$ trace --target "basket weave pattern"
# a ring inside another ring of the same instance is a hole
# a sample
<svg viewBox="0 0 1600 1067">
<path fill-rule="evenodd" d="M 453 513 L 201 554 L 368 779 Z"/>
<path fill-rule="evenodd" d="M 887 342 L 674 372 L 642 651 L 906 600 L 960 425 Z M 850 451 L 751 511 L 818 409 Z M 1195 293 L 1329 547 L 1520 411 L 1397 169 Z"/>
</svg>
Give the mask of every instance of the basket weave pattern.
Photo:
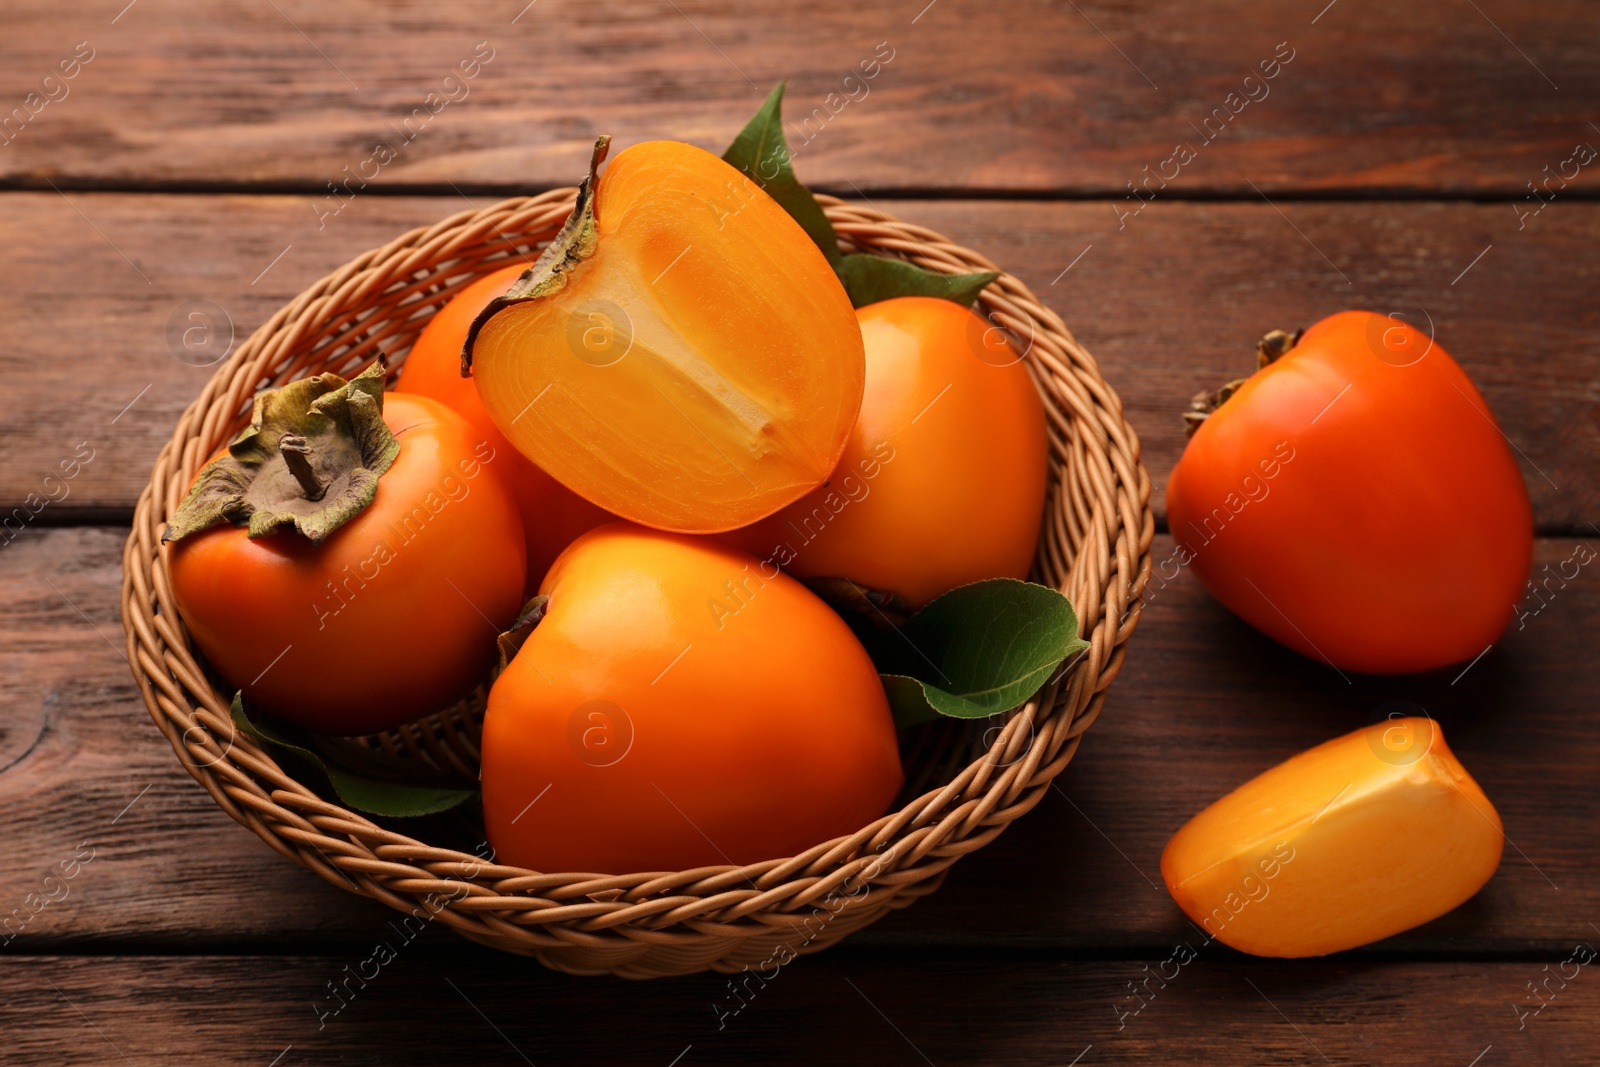
<svg viewBox="0 0 1600 1067">
<path fill-rule="evenodd" d="M 978 310 L 1010 333 L 1044 395 L 1050 436 L 1050 487 L 1033 578 L 1069 595 L 1090 647 L 1024 706 L 1004 718 L 979 723 L 941 722 L 912 731 L 904 752 L 908 781 L 903 806 L 855 832 L 797 855 L 745 866 L 607 876 L 539 873 L 495 864 L 472 852 L 428 845 L 314 794 L 279 768 L 272 755 L 235 730 L 229 715 L 230 696 L 212 683 L 177 614 L 160 534 L 201 465 L 244 425 L 256 390 L 326 370 L 348 374 L 386 353 L 395 369 L 429 316 L 475 278 L 533 254 L 565 221 L 577 192 L 570 187 L 453 216 L 360 256 L 300 294 L 238 348 L 182 415 L 140 498 L 125 551 L 122 608 L 130 662 L 147 707 L 185 767 L 227 813 L 283 855 L 337 885 L 410 913 L 424 908 L 472 941 L 531 956 L 559 971 L 639 977 L 764 967 L 825 946 L 936 889 L 956 859 L 983 846 L 1038 802 L 1099 713 L 1136 622 L 1151 563 L 1150 483 L 1119 399 L 1062 321 L 1017 280 L 1004 274 L 984 291 Z M 819 197 L 847 249 L 898 255 L 926 268 L 952 273 L 998 269 L 978 254 L 863 205 Z M 471 700 L 376 738 L 373 742 L 476 777 L 482 690 Z"/>
</svg>

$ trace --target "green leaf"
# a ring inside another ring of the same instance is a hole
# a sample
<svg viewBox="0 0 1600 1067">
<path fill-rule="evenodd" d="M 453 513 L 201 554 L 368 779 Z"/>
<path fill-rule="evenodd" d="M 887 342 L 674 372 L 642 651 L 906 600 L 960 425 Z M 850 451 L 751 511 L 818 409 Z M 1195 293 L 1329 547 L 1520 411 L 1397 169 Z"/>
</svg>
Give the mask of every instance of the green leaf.
<svg viewBox="0 0 1600 1067">
<path fill-rule="evenodd" d="M 832 264 L 840 261 L 836 232 L 808 189 L 798 181 L 793 171 L 790 153 L 782 128 L 781 109 L 785 83 L 780 81 L 757 112 L 723 154 L 724 161 L 740 170 L 765 191 L 804 229 Z"/>
<path fill-rule="evenodd" d="M 781 107 L 786 82 L 780 82 L 757 112 L 721 157 L 759 185 L 804 229 L 832 264 L 855 308 L 901 296 L 927 296 L 945 299 L 970 308 L 983 288 L 999 276 L 994 272 L 949 275 L 922 268 L 905 261 L 860 252 L 841 257 L 835 230 L 809 190 L 799 182 L 793 170 L 791 156 L 782 127 Z"/>
<path fill-rule="evenodd" d="M 895 631 L 874 642 L 874 653 L 898 728 L 945 716 L 980 719 L 1013 709 L 1039 691 L 1066 658 L 1088 647 L 1077 635 L 1077 618 L 1069 600 L 1054 589 L 1013 579 L 991 579 L 956 588 L 935 599 Z"/>
<path fill-rule="evenodd" d="M 474 797 L 476 790 L 452 786 L 436 769 L 420 761 L 375 750 L 349 740 L 324 737 L 284 723 L 252 721 L 244 710 L 241 692 L 236 692 L 231 708 L 231 717 L 240 731 L 318 771 L 344 804 L 369 814 L 394 817 L 414 817 L 447 811 Z"/>
<path fill-rule="evenodd" d="M 834 266 L 855 308 L 901 296 L 927 296 L 945 299 L 969 308 L 984 288 L 999 276 L 997 271 L 950 275 L 924 269 L 906 261 L 861 253 L 844 256 Z"/>
<path fill-rule="evenodd" d="M 349 774 L 330 767 L 325 768 L 330 783 L 341 800 L 352 808 L 372 814 L 395 817 L 414 817 L 439 813 L 456 807 L 475 796 L 477 790 L 445 789 L 384 782 Z"/>
</svg>

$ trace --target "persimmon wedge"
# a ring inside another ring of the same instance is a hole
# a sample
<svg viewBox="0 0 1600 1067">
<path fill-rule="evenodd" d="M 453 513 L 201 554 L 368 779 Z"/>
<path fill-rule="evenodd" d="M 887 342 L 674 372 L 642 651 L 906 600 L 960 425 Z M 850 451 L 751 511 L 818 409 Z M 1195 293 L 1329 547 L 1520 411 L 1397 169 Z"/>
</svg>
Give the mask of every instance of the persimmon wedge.
<svg viewBox="0 0 1600 1067">
<path fill-rule="evenodd" d="M 1497 869 L 1504 843 L 1500 818 L 1482 791 L 1449 749 L 1438 725 L 1426 717 L 1389 719 L 1319 745 L 1259 775 L 1199 813 L 1170 840 L 1160 861 L 1172 897 L 1205 933 L 1245 953 L 1284 958 L 1319 956 L 1377 941 L 1445 914 L 1475 894 Z"/>
<path fill-rule="evenodd" d="M 608 140 L 602 137 L 571 218 L 537 263 L 475 321 L 463 355 L 493 422 L 522 453 L 573 491 L 614 514 L 666 531 L 708 534 L 741 526 L 772 513 L 824 482 L 838 462 L 861 404 L 865 372 L 863 344 L 850 301 L 820 250 L 778 204 L 739 171 L 702 149 L 673 141 L 646 142 L 623 151 L 596 177 Z"/>
</svg>

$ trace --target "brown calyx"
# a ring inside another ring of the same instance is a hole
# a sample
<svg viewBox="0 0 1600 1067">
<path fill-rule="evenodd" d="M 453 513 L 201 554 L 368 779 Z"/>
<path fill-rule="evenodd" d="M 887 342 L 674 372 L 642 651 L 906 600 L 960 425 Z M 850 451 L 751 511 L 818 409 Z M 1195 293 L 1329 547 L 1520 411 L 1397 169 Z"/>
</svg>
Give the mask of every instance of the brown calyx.
<svg viewBox="0 0 1600 1067">
<path fill-rule="evenodd" d="M 501 310 L 515 304 L 538 299 L 563 288 L 573 270 L 594 253 L 598 239 L 596 216 L 596 188 L 599 166 L 606 159 L 611 139 L 609 135 L 600 135 L 595 141 L 587 174 L 579 186 L 573 210 L 560 230 L 530 267 L 519 276 L 506 293 L 490 302 L 475 318 L 471 324 L 461 352 L 460 372 L 462 377 L 470 377 L 474 346 L 482 327 Z"/>
<path fill-rule="evenodd" d="M 381 359 L 351 380 L 326 372 L 256 394 L 251 423 L 228 447 L 228 452 L 205 466 L 167 525 L 161 540 L 174 541 L 225 522 L 247 527 L 249 538 L 259 538 L 289 528 L 315 544 L 359 514 L 374 498 L 379 477 L 392 465 L 401 447 L 382 417 L 385 368 Z"/>
<path fill-rule="evenodd" d="M 503 671 L 515 657 L 531 634 L 547 613 L 550 599 L 549 594 L 538 594 L 526 602 L 516 618 L 505 631 L 499 634 L 497 641 L 499 652 L 499 670 Z"/>
<path fill-rule="evenodd" d="M 910 603 L 898 593 L 865 587 L 849 579 L 828 577 L 804 579 L 804 584 L 838 613 L 849 618 L 854 617 L 876 630 L 893 630 L 904 624 L 915 613 Z"/>
<path fill-rule="evenodd" d="M 1236 392 L 1249 378 L 1234 379 L 1214 390 L 1205 390 L 1195 394 L 1191 401 L 1190 410 L 1183 412 L 1186 436 L 1192 437 L 1201 424 Z M 1303 333 L 1299 328 L 1292 333 L 1274 329 L 1263 336 L 1257 344 L 1257 370 L 1264 368 L 1280 359 L 1295 347 Z"/>
</svg>

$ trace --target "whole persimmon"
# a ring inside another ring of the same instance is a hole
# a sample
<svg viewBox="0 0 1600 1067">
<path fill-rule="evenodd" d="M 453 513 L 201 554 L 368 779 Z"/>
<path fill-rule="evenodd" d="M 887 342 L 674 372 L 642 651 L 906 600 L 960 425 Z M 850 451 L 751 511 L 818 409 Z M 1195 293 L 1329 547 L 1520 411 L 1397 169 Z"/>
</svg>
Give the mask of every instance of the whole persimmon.
<svg viewBox="0 0 1600 1067">
<path fill-rule="evenodd" d="M 915 609 L 957 585 L 994 577 L 1026 578 L 1035 552 L 1047 483 L 1047 435 L 1042 401 L 1029 373 L 1001 330 L 952 301 L 928 297 L 900 297 L 865 306 L 857 311 L 867 361 L 863 402 L 841 461 L 826 484 L 761 522 L 722 536 L 730 543 L 805 578 L 842 578 L 877 592 L 897 594 Z"/>
<path fill-rule="evenodd" d="M 1499 637 L 1523 591 L 1531 559 L 1532 519 L 1527 490 L 1503 433 L 1474 384 L 1438 342 L 1401 320 L 1365 311 L 1346 311 L 1319 321 L 1296 340 L 1278 331 L 1262 340 L 1261 370 L 1198 405 L 1190 420 L 1199 424 L 1167 483 L 1166 501 L 1179 567 L 1186 563 L 1224 605 L 1264 633 L 1303 654 L 1344 670 L 1397 674 L 1442 667 L 1481 655 Z"/>
<path fill-rule="evenodd" d="M 184 624 L 213 667 L 256 710 L 321 733 L 366 734 L 420 717 L 457 699 L 485 676 L 492 663 L 495 633 L 515 618 L 525 584 L 525 546 L 517 504 L 497 473 L 498 454 L 467 422 L 441 403 L 422 396 L 384 395 L 382 369 L 376 366 L 348 382 L 329 372 L 257 394 L 251 425 L 201 471 L 164 532 L 173 593 Z"/>
<path fill-rule="evenodd" d="M 538 870 L 621 873 L 747 863 L 790 855 L 857 829 L 883 814 L 903 782 L 896 737 L 885 693 L 872 663 L 843 620 L 797 581 L 713 540 L 659 532 L 616 522 L 580 536 L 560 557 L 544 579 L 545 612 L 497 680 L 489 695 L 482 739 L 482 796 L 489 839 L 501 861 Z"/>
<path fill-rule="evenodd" d="M 849 298 L 824 255 L 795 220 L 749 178 L 709 152 L 680 142 L 652 141 L 627 148 L 596 178 L 608 139 L 602 137 L 569 221 L 527 275 L 481 313 L 468 340 L 469 363 L 491 418 L 520 451 L 569 488 L 616 515 L 659 529 L 702 534 L 730 529 L 766 516 L 821 484 L 837 464 L 860 404 L 864 369 L 861 341 Z"/>
<path fill-rule="evenodd" d="M 527 545 L 529 588 L 535 588 L 557 555 L 580 534 L 615 517 L 571 491 L 519 453 L 494 424 L 478 395 L 475 380 L 461 374 L 461 352 L 473 319 L 493 300 L 503 294 L 528 267 L 520 262 L 487 275 L 464 288 L 430 319 L 405 359 L 394 392 L 420 394 L 442 402 L 464 417 L 492 445 L 504 479 L 512 489 L 520 508 Z"/>
</svg>

